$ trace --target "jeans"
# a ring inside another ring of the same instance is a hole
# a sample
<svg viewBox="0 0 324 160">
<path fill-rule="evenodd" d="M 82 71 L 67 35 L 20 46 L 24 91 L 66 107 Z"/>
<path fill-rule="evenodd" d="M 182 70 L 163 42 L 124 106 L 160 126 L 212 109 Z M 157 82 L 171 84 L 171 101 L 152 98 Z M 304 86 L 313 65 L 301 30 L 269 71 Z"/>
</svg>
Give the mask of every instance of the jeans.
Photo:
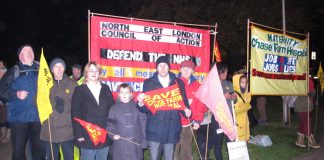
<svg viewBox="0 0 324 160">
<path fill-rule="evenodd" d="M 160 160 L 161 158 L 161 154 L 163 150 L 164 156 L 164 160 L 173 160 L 175 144 L 172 143 L 162 144 L 158 142 L 147 141 L 150 149 L 150 154 L 151 160 Z"/>
<path fill-rule="evenodd" d="M 11 128 L 12 150 L 12 159 L 15 160 L 26 160 L 25 149 L 28 138 L 30 141 L 31 149 L 33 160 L 44 160 L 45 158 L 45 147 L 44 143 L 40 139 L 40 130 L 41 126 L 40 122 L 28 122 L 24 123 L 10 123 Z"/>
<path fill-rule="evenodd" d="M 180 142 L 177 143 L 175 149 L 174 156 L 174 160 L 193 160 L 192 151 L 192 144 L 193 134 L 190 126 L 186 126 L 188 127 L 182 127 L 182 130 L 180 136 Z"/>
<path fill-rule="evenodd" d="M 108 157 L 109 147 L 108 145 L 107 147 L 106 147 L 99 149 L 87 149 L 81 148 L 81 160 L 108 160 L 107 155 Z"/>
<path fill-rule="evenodd" d="M 73 140 L 68 140 L 70 141 L 66 141 L 59 143 L 52 143 L 53 153 L 54 159 L 57 160 L 58 160 L 59 151 L 60 147 L 61 146 L 63 154 L 64 160 L 73 160 L 74 158 L 74 154 L 73 150 L 74 146 Z M 45 142 L 46 148 L 46 155 L 48 160 L 52 160 L 51 147 L 49 142 Z"/>
</svg>

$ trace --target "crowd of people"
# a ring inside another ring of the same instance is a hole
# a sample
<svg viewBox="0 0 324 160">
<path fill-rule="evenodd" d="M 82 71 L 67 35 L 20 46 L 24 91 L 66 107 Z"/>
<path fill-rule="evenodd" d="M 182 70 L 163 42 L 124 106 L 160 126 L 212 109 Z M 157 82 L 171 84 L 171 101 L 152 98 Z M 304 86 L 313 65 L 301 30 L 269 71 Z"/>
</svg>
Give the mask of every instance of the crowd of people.
<svg viewBox="0 0 324 160">
<path fill-rule="evenodd" d="M 88 62 L 85 66 L 82 74 L 82 66 L 78 64 L 72 66 L 73 75 L 69 77 L 65 74 L 66 70 L 66 62 L 60 58 L 54 58 L 51 62 L 49 67 L 53 76 L 54 84 L 50 91 L 50 101 L 54 112 L 41 125 L 38 113 L 36 101 L 37 91 L 37 80 L 39 64 L 35 59 L 32 45 L 22 45 L 17 52 L 19 63 L 7 70 L 4 61 L 0 61 L 1 96 L 0 107 L 0 121 L 1 133 L 0 142 L 4 143 L 12 140 L 12 160 L 26 160 L 25 152 L 30 153 L 33 160 L 53 159 L 58 160 L 60 156 L 65 160 L 79 159 L 84 160 L 103 160 L 109 157 L 115 160 L 143 160 L 143 150 L 149 148 L 150 160 L 160 160 L 163 154 L 164 160 L 193 160 L 192 145 L 194 136 L 196 136 L 201 160 L 208 154 L 207 148 L 214 148 L 214 154 L 217 160 L 223 160 L 222 149 L 223 141 L 230 142 L 208 108 L 194 96 L 200 84 L 193 75 L 195 71 L 195 63 L 190 60 L 183 61 L 180 66 L 178 75 L 172 72 L 169 58 L 165 56 L 159 57 L 156 61 L 156 71 L 153 76 L 145 80 L 143 86 L 143 92 L 135 96 L 132 87 L 125 83 L 118 86 L 116 99 L 114 99 L 111 89 L 106 84 L 102 83 L 101 77 L 102 67 L 96 62 Z M 232 115 L 236 117 L 238 140 L 247 142 L 250 138 L 250 125 L 251 95 L 247 90 L 248 79 L 245 73 L 238 73 L 233 76 L 233 83 L 228 80 L 228 66 L 220 62 L 217 67 L 224 95 Z M 151 112 L 144 102 L 146 92 L 168 87 L 177 84 L 185 106 L 184 110 L 159 110 L 155 113 Z M 108 135 L 105 142 L 95 145 L 85 128 L 73 118 L 78 118 L 108 130 Z M 303 140 L 305 134 L 309 141 L 309 145 L 314 148 L 319 147 L 316 143 L 312 134 L 303 127 L 299 128 L 297 146 L 305 147 Z M 261 118 L 258 122 L 263 125 L 269 124 L 265 113 L 265 97 L 260 97 L 256 100 L 261 106 Z M 303 110 L 300 115 L 301 123 L 305 124 L 305 114 Z"/>
</svg>

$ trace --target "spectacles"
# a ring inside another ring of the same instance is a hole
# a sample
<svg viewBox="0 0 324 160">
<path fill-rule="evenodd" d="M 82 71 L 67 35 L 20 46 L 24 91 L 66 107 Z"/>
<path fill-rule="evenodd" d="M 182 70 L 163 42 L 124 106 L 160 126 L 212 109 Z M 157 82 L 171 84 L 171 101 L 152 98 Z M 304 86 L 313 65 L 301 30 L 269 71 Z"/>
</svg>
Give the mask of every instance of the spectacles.
<svg viewBox="0 0 324 160">
<path fill-rule="evenodd" d="M 87 71 L 90 73 L 96 73 L 96 74 L 100 72 L 98 71 Z"/>
</svg>

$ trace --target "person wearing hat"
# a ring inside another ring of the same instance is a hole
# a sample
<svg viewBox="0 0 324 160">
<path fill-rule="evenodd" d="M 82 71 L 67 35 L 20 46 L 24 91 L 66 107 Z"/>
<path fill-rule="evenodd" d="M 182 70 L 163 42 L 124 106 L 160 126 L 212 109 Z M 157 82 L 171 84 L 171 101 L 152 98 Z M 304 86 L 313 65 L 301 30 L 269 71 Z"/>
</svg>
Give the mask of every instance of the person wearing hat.
<svg viewBox="0 0 324 160">
<path fill-rule="evenodd" d="M 160 160 L 162 152 L 164 155 L 164 160 L 173 160 L 174 155 L 175 143 L 179 142 L 181 129 L 182 129 L 180 119 L 181 119 L 180 114 L 187 117 L 191 117 L 191 110 L 189 109 L 189 103 L 186 95 L 184 83 L 179 78 L 178 79 L 174 73 L 170 72 L 170 59 L 166 56 L 162 56 L 157 59 L 156 63 L 156 67 L 157 71 L 153 75 L 152 77 L 145 80 L 143 86 L 143 93 L 140 93 L 137 97 L 138 102 L 137 106 L 140 111 L 147 113 L 146 138 L 148 144 L 150 149 L 150 154 L 151 160 Z M 186 106 L 186 109 L 182 110 L 159 110 L 154 114 L 148 110 L 148 109 L 144 104 L 145 92 L 162 88 L 166 88 L 177 83 L 178 84 L 182 97 Z"/>
<path fill-rule="evenodd" d="M 38 113 L 36 101 L 37 89 L 37 84 L 39 63 L 34 61 L 34 51 L 32 45 L 22 45 L 18 50 L 17 54 L 19 58 L 18 64 L 8 70 L 1 81 L 1 86 L 0 88 L 2 93 L 1 98 L 7 103 L 8 115 L 8 120 L 10 124 L 11 129 L 12 151 L 12 160 L 21 160 L 26 159 L 25 150 L 27 141 L 29 140 L 30 148 L 32 155 L 33 160 L 41 160 L 45 159 L 45 149 L 43 141 L 40 140 L 40 132 L 41 126 Z"/>
<path fill-rule="evenodd" d="M 77 80 L 78 85 L 79 85 L 83 84 L 84 80 L 84 76 L 82 76 L 82 66 L 79 64 L 74 64 L 72 67 L 72 75 L 69 77 L 75 80 L 76 82 Z"/>
<path fill-rule="evenodd" d="M 181 119 L 182 129 L 180 136 L 180 140 L 176 145 L 175 151 L 174 160 L 193 160 L 192 151 L 192 142 L 193 134 L 192 129 L 197 130 L 199 129 L 200 125 L 204 118 L 204 113 L 208 110 L 202 102 L 201 102 L 196 98 L 195 98 L 194 94 L 197 90 L 199 88 L 200 84 L 193 75 L 193 74 L 195 70 L 195 65 L 193 61 L 189 60 L 184 60 L 180 65 L 180 72 L 179 76 L 182 81 L 184 82 L 185 86 L 186 93 L 192 113 L 192 117 L 189 119 L 181 115 Z"/>
<path fill-rule="evenodd" d="M 54 84 L 50 90 L 50 100 L 52 107 L 53 112 L 50 117 L 49 120 L 45 120 L 42 125 L 40 139 L 45 142 L 46 150 L 46 155 L 49 160 L 58 160 L 59 149 L 61 145 L 64 160 L 74 160 L 74 145 L 73 138 L 74 140 L 73 131 L 71 113 L 71 105 L 72 97 L 75 87 L 79 85 L 73 80 L 69 78 L 65 75 L 66 63 L 60 58 L 54 58 L 50 64 L 50 69 L 53 75 Z M 51 152 L 51 146 L 50 142 L 52 142 L 53 152 L 53 159 Z M 51 137 L 49 136 L 51 132 Z"/>
</svg>

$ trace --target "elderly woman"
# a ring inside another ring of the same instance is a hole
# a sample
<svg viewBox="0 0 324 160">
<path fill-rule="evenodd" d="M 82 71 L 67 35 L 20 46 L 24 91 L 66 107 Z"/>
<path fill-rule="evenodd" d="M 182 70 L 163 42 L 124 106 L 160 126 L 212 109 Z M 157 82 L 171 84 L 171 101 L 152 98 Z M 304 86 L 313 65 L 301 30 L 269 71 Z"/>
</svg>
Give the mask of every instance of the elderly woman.
<svg viewBox="0 0 324 160">
<path fill-rule="evenodd" d="M 85 79 L 84 83 L 76 88 L 74 94 L 72 98 L 72 118 L 78 118 L 88 122 L 96 125 L 102 128 L 107 128 L 107 116 L 111 107 L 114 103 L 113 97 L 109 87 L 101 82 L 100 76 L 101 72 L 101 66 L 95 62 L 89 62 L 84 69 L 84 73 Z M 100 160 L 107 159 L 109 149 L 109 145 L 111 141 L 108 137 L 104 143 L 100 143 L 96 145 L 92 142 L 86 130 L 77 122 L 73 121 L 74 134 L 75 138 L 75 143 L 81 150 L 81 160 Z"/>
</svg>

